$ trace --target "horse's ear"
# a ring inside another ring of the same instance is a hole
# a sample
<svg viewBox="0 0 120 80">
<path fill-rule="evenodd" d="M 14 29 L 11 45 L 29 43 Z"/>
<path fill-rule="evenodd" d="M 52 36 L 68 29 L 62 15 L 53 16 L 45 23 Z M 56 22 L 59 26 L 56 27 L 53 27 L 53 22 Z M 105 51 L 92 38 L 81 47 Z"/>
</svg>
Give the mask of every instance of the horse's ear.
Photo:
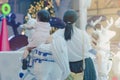
<svg viewBox="0 0 120 80">
<path fill-rule="evenodd" d="M 104 29 L 103 25 L 101 25 L 101 32 L 105 32 L 105 27 Z"/>
<path fill-rule="evenodd" d="M 27 17 L 28 15 L 28 19 L 31 19 L 31 16 L 28 12 Z"/>
<path fill-rule="evenodd" d="M 106 29 L 108 29 L 113 25 L 113 21 L 114 21 L 112 17 L 111 17 L 109 22 L 108 20 L 106 21 L 107 23 Z"/>
<path fill-rule="evenodd" d="M 95 25 L 99 23 L 100 21 L 101 23 L 102 17 L 101 15 L 98 19 L 93 22 L 93 20 L 91 20 L 90 25 L 93 25 L 91 26 L 95 27 Z"/>
<path fill-rule="evenodd" d="M 90 22 L 90 25 L 94 27 L 94 23 L 92 19 Z"/>
</svg>

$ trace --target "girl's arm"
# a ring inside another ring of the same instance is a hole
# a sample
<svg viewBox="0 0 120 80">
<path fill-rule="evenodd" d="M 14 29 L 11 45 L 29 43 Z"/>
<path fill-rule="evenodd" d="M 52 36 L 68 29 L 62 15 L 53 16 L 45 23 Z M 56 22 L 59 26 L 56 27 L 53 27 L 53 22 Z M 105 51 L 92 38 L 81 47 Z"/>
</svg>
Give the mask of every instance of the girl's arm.
<svg viewBox="0 0 120 80">
<path fill-rule="evenodd" d="M 32 49 L 36 47 L 26 47 L 23 55 L 23 59 L 26 59 Z"/>
</svg>

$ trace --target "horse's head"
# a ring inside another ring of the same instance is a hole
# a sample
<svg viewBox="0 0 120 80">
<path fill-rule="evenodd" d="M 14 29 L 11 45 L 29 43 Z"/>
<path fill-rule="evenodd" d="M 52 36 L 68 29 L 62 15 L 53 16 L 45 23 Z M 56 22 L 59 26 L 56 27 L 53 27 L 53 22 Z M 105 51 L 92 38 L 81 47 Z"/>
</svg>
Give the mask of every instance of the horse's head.
<svg viewBox="0 0 120 80">
<path fill-rule="evenodd" d="M 29 37 L 31 36 L 32 32 L 34 32 L 34 29 L 33 28 L 36 22 L 37 22 L 36 19 L 33 19 L 30 14 L 27 14 L 28 19 L 26 23 L 19 26 L 24 29 L 25 29 L 25 30 L 24 34 Z"/>
<path fill-rule="evenodd" d="M 100 41 L 103 42 L 108 42 L 109 41 L 115 36 L 116 32 L 114 31 L 109 30 L 110 26 L 111 27 L 113 23 L 113 18 L 111 18 L 109 22 L 108 20 L 106 21 L 107 25 L 106 27 L 103 27 L 103 25 L 99 25 L 99 28 L 96 28 L 96 31 L 95 31 L 99 36 Z"/>
<path fill-rule="evenodd" d="M 21 28 L 30 29 L 34 24 L 35 26 L 36 21 L 37 23 L 36 19 L 32 18 L 30 14 L 27 14 L 28 19 L 26 23 L 19 26 L 23 27 Z"/>
<path fill-rule="evenodd" d="M 29 25 L 33 25 L 37 22 L 36 19 L 32 18 L 30 14 L 27 14 L 28 20 L 26 24 Z"/>
</svg>

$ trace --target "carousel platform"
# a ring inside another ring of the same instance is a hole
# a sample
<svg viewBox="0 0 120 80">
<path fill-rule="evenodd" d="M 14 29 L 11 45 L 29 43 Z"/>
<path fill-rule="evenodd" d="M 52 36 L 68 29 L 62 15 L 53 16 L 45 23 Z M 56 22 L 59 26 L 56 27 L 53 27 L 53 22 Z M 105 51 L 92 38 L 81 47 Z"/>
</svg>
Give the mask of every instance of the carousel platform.
<svg viewBox="0 0 120 80">
<path fill-rule="evenodd" d="M 21 66 L 21 60 L 23 52 L 24 51 L 1 51 L 0 54 L 0 80 L 20 80 L 19 75 L 20 70 Z"/>
<path fill-rule="evenodd" d="M 20 80 L 19 75 L 19 74 L 21 67 L 21 60 L 23 53 L 23 51 L 1 51 L 0 54 L 0 80 Z M 72 80 L 80 80 L 81 76 L 80 78 L 80 74 L 76 74 L 72 73 L 72 76 L 75 78 Z M 111 68 L 111 71 L 109 75 L 109 80 L 113 80 L 113 78 L 115 75 L 112 70 Z"/>
</svg>

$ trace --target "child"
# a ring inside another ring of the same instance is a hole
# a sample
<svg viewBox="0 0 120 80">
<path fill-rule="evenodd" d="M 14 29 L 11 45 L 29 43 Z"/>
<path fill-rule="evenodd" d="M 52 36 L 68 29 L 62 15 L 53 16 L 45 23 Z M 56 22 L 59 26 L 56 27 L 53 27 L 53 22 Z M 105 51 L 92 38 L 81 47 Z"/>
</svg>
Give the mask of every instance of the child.
<svg viewBox="0 0 120 80">
<path fill-rule="evenodd" d="M 66 48 L 65 46 L 64 39 L 61 38 L 61 37 L 53 35 L 51 37 L 49 34 L 49 27 L 47 27 L 48 25 L 46 26 L 44 21 L 43 20 L 47 20 L 46 16 L 44 16 L 46 12 L 44 11 L 40 11 L 37 16 L 38 16 L 39 21 L 41 21 L 42 18 L 42 20 L 43 22 L 37 22 L 39 23 L 43 23 L 39 26 L 43 27 L 38 30 L 37 28 L 36 30 L 32 37 L 31 36 L 31 40 L 28 45 L 23 56 L 24 60 L 23 58 L 23 64 L 25 63 L 26 65 L 22 67 L 24 68 L 22 69 L 26 69 L 27 64 L 27 60 L 26 59 L 28 55 L 30 50 L 33 49 L 31 52 L 32 57 L 32 61 L 33 65 L 32 63 L 33 69 L 32 69 L 34 76 L 35 74 L 35 80 L 63 80 L 69 75 L 70 71 L 69 72 L 69 67 Z M 48 23 L 47 21 L 46 25 Z M 62 53 L 64 54 L 59 54 Z M 42 25 L 43 24 L 45 25 Z M 39 34 L 36 34 L 37 33 Z M 35 47 L 37 48 L 34 48 Z"/>
<path fill-rule="evenodd" d="M 33 26 L 30 27 L 34 29 L 34 33 L 33 31 L 32 35 L 30 40 L 29 38 L 29 42 L 27 46 L 26 47 L 23 57 L 24 59 L 28 56 L 29 52 L 29 50 L 31 50 L 33 48 L 38 46 L 38 44 L 45 43 L 48 37 L 49 35 L 50 37 L 50 28 L 51 30 L 49 22 L 50 16 L 49 12 L 45 10 L 40 10 L 37 14 L 37 23 Z"/>
</svg>

